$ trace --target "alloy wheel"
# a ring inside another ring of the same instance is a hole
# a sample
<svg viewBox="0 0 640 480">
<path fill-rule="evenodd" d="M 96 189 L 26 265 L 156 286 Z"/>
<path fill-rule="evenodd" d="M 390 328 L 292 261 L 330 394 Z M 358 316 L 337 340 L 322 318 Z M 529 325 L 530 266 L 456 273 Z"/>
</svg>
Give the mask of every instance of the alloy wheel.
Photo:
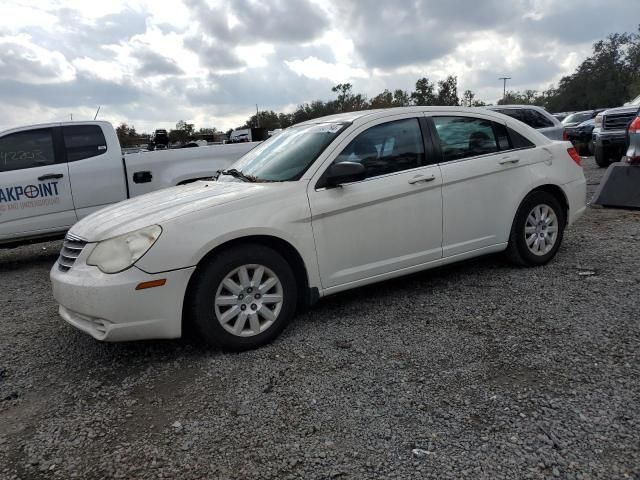
<svg viewBox="0 0 640 480">
<path fill-rule="evenodd" d="M 273 271 L 263 265 L 253 264 L 247 264 L 234 269 L 226 275 L 219 285 L 215 297 L 215 314 L 218 321 L 224 329 L 235 336 L 248 337 L 260 334 L 268 329 L 277 319 L 283 305 L 283 289 L 281 281 Z"/>
</svg>

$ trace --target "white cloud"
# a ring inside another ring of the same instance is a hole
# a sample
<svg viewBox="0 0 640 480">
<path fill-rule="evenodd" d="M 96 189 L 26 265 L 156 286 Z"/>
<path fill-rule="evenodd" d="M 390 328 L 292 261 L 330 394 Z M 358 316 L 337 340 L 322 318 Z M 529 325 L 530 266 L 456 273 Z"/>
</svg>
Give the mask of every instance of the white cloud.
<svg viewBox="0 0 640 480">
<path fill-rule="evenodd" d="M 511 76 L 510 87 L 542 89 L 569 73 L 591 52 L 591 44 L 611 31 L 636 31 L 636 7 L 627 0 L 610 0 L 605 8 L 598 0 L 486 0 L 478 3 L 467 0 L 271 0 L 112 0 L 93 3 L 85 0 L 2 0 L 0 6 L 0 99 L 3 105 L 3 125 L 44 121 L 56 118 L 92 116 L 98 104 L 103 105 L 103 119 L 133 123 L 140 129 L 171 127 L 180 119 L 225 129 L 239 125 L 259 106 L 289 112 L 299 103 L 332 98 L 331 85 L 351 81 L 355 91 L 373 96 L 384 89 L 412 89 L 418 77 L 426 76 L 435 82 L 451 74 L 458 76 L 459 90 L 472 89 L 480 99 L 493 102 L 503 94 L 499 76 Z M 569 13 L 580 12 L 579 21 Z"/>
</svg>

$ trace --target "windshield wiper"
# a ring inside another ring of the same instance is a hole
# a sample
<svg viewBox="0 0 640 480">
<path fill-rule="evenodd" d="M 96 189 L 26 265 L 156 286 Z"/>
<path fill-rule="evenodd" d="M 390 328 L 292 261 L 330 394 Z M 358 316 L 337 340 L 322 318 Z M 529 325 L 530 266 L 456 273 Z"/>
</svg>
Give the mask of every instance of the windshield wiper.
<svg viewBox="0 0 640 480">
<path fill-rule="evenodd" d="M 221 175 L 228 175 L 242 180 L 246 182 L 256 182 L 258 181 L 257 177 L 251 175 L 247 175 L 240 171 L 236 169 L 230 169 L 226 170 L 219 170 L 216 179 Z"/>
</svg>

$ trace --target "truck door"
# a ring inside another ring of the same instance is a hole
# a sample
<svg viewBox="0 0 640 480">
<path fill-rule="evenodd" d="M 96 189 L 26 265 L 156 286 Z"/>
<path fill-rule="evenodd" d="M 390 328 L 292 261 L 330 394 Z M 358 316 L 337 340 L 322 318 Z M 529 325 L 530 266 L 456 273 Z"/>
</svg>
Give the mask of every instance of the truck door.
<svg viewBox="0 0 640 480">
<path fill-rule="evenodd" d="M 127 180 L 125 175 L 120 146 L 114 130 L 111 126 L 103 128 L 101 122 L 83 124 L 67 125 L 62 127 L 64 146 L 64 151 L 67 160 L 77 217 L 80 219 L 99 209 L 127 198 Z"/>
<path fill-rule="evenodd" d="M 35 237 L 66 230 L 77 220 L 74 208 L 68 170 L 63 153 L 60 148 L 60 128 L 52 127 L 12 131 L 0 137 L 0 242 L 26 237 Z"/>
</svg>

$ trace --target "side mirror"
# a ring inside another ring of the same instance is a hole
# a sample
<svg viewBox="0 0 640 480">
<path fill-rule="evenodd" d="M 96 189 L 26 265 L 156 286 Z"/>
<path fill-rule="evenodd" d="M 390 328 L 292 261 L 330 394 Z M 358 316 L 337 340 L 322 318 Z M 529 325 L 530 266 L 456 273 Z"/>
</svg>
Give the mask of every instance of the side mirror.
<svg viewBox="0 0 640 480">
<path fill-rule="evenodd" d="M 362 164 L 355 162 L 350 162 L 346 161 L 333 164 L 329 167 L 326 178 L 327 184 L 332 187 L 335 187 L 347 183 L 362 180 L 366 177 L 366 172 L 365 168 Z"/>
</svg>

